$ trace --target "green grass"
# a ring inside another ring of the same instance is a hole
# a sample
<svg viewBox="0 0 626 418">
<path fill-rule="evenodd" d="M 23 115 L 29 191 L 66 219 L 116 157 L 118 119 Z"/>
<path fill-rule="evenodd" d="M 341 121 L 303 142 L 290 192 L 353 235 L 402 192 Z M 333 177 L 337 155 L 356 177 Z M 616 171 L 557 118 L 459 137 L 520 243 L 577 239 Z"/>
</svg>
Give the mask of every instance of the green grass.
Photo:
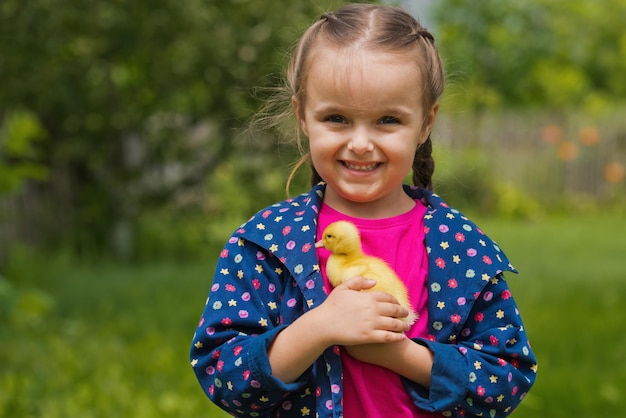
<svg viewBox="0 0 626 418">
<path fill-rule="evenodd" d="M 513 416 L 518 417 L 574 417 L 583 418 L 626 417 L 623 401 L 626 395 L 626 253 L 626 217 L 600 215 L 526 223 L 515 223 L 499 221 L 486 221 L 479 223 L 504 249 L 520 272 L 519 276 L 509 275 L 508 280 L 523 316 L 526 328 L 539 361 L 539 372 L 535 386 Z"/>
<path fill-rule="evenodd" d="M 25 260 L 9 272 L 18 283 L 13 289 L 14 309 L 4 313 L 10 327 L 0 326 L 0 417 L 92 418 L 219 417 L 227 417 L 204 396 L 188 362 L 188 349 L 210 285 L 212 266 L 199 263 L 182 265 L 159 262 L 149 265 L 135 266 L 106 263 L 91 265 L 63 260 L 36 262 Z"/>
<path fill-rule="evenodd" d="M 138 266 L 109 263 L 80 263 L 61 257 L 51 260 L 33 259 L 25 255 L 17 258 L 0 281 L 0 417 L 107 417 L 149 418 L 162 417 L 227 417 L 209 402 L 195 380 L 187 359 L 188 347 L 208 290 L 213 262 L 179 264 L 163 261 Z M 507 276 L 539 360 L 539 375 L 536 385 L 513 416 L 555 418 L 564 417 L 597 418 L 626 416 L 621 400 L 626 396 L 626 310 L 626 218 L 613 215 L 536 221 L 528 224 L 520 221 L 486 220 L 478 222 L 505 250 L 522 274 Z"/>
</svg>

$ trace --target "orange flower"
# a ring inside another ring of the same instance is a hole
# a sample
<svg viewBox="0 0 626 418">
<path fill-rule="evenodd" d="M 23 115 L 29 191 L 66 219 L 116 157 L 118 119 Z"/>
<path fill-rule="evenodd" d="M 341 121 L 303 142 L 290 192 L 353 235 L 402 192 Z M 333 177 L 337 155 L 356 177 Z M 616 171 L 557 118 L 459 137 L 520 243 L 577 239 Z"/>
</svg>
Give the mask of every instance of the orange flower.
<svg viewBox="0 0 626 418">
<path fill-rule="evenodd" d="M 557 152 L 558 156 L 561 160 L 570 161 L 576 159 L 578 156 L 578 146 L 574 142 L 570 141 L 562 141 L 559 145 Z"/>
<path fill-rule="evenodd" d="M 626 169 L 623 164 L 617 162 L 608 163 L 605 167 L 604 172 L 604 176 L 605 180 L 611 183 L 618 183 L 624 180 L 626 176 Z"/>
<path fill-rule="evenodd" d="M 596 127 L 588 126 L 581 129 L 579 133 L 580 142 L 586 146 L 593 146 L 597 144 L 600 140 L 600 132 Z"/>
<path fill-rule="evenodd" d="M 563 135 L 563 130 L 559 125 L 553 124 L 545 126 L 542 130 L 542 138 L 545 143 L 553 144 L 558 142 L 562 139 Z"/>
</svg>

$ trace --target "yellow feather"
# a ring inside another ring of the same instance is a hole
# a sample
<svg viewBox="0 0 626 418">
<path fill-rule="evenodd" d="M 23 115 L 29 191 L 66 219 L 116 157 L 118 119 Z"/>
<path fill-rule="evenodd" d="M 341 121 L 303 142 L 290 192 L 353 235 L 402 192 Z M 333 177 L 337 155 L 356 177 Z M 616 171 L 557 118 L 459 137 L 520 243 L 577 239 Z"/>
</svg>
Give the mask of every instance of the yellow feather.
<svg viewBox="0 0 626 418">
<path fill-rule="evenodd" d="M 326 273 L 329 280 L 334 287 L 353 277 L 361 276 L 376 281 L 376 285 L 367 291 L 382 291 L 391 294 L 404 307 L 410 312 L 408 317 L 402 319 L 412 324 L 418 319 L 409 300 L 406 286 L 389 265 L 382 259 L 364 254 L 362 250 L 360 235 L 355 225 L 347 221 L 339 221 L 331 224 L 324 230 L 321 240 L 316 243 L 316 248 L 323 247 L 332 252 L 326 264 Z"/>
</svg>

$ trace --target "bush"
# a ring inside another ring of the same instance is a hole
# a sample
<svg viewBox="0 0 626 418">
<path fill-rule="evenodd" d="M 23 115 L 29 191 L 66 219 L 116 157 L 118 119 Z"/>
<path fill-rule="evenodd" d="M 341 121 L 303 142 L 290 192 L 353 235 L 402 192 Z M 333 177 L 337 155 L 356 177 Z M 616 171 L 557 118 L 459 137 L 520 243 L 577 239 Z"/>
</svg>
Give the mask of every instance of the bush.
<svg viewBox="0 0 626 418">
<path fill-rule="evenodd" d="M 434 179 L 434 189 L 440 195 L 451 205 L 468 214 L 484 215 L 520 219 L 532 219 L 542 216 L 544 210 L 538 201 L 521 188 L 506 180 L 496 171 L 483 150 L 469 148 L 456 153 L 449 150 L 439 151 L 435 157 L 438 163 Z"/>
</svg>

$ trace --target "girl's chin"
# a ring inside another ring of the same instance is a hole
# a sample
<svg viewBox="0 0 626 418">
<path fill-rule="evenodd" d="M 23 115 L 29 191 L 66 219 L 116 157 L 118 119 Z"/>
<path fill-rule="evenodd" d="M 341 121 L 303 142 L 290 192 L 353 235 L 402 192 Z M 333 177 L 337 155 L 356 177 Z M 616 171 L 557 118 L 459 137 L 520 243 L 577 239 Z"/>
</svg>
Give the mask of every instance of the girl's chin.
<svg viewBox="0 0 626 418">
<path fill-rule="evenodd" d="M 342 205 L 347 205 L 356 204 L 360 206 L 372 203 L 379 201 L 381 197 L 384 197 L 385 193 L 381 193 L 376 186 L 369 184 L 356 185 L 352 184 L 348 185 L 338 185 L 338 187 L 332 189 L 331 193 L 326 192 L 332 200 Z"/>
<path fill-rule="evenodd" d="M 340 181 L 328 183 L 325 200 L 327 204 L 339 211 L 359 208 L 359 211 L 370 210 L 377 213 L 381 210 L 395 212 L 403 209 L 409 198 L 405 193 L 402 187 L 402 183 L 395 185 L 372 182 L 357 183 L 351 182 Z"/>
</svg>

